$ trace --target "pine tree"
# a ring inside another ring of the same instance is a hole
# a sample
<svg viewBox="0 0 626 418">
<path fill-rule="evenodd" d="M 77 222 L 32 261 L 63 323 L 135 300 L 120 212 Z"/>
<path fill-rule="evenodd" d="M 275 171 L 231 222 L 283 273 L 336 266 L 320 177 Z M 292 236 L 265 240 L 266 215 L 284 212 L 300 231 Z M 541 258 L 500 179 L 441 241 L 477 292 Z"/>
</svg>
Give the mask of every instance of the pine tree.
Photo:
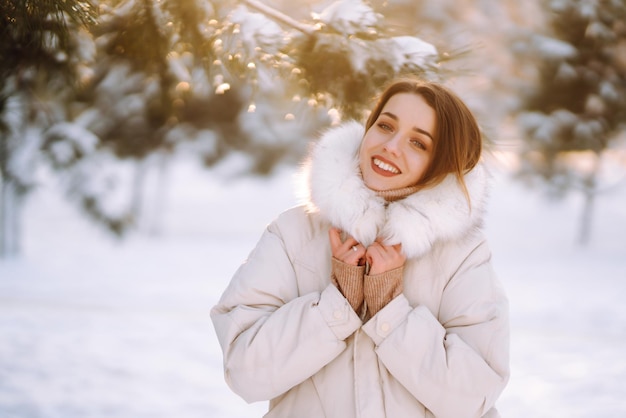
<svg viewBox="0 0 626 418">
<path fill-rule="evenodd" d="M 413 36 L 393 36 L 384 29 L 384 17 L 362 1 L 336 1 L 308 21 L 298 21 L 258 1 L 248 0 L 239 2 L 194 0 L 102 0 L 100 4 L 100 17 L 92 32 L 95 50 L 92 58 L 84 62 L 92 72 L 68 108 L 68 119 L 49 130 L 44 148 L 53 166 L 66 172 L 68 192 L 93 219 L 119 234 L 137 223 L 140 210 L 141 179 L 153 155 L 167 156 L 182 146 L 194 146 L 209 167 L 232 155 L 246 155 L 248 172 L 267 174 L 281 161 L 297 161 L 307 147 L 308 139 L 322 126 L 342 118 L 362 118 L 377 90 L 389 77 L 406 72 L 437 78 L 441 56 L 433 46 Z M 112 205 L 119 193 L 135 196 L 130 202 Z M 118 166 L 125 161 L 134 166 L 135 175 Z M 136 190 L 128 193 L 122 184 L 136 184 Z"/>
<path fill-rule="evenodd" d="M 93 22 L 95 18 L 94 8 L 89 0 L 67 0 L 62 2 L 53 0 L 0 0 L 0 106 L 0 257 L 17 253 L 19 246 L 19 216 L 21 199 L 32 184 L 33 161 L 37 156 L 42 130 L 54 122 L 56 116 L 54 102 L 63 98 L 71 87 L 76 70 L 74 56 L 77 29 Z"/>
<path fill-rule="evenodd" d="M 602 158 L 623 131 L 626 123 L 626 63 L 624 59 L 626 48 L 626 3 L 620 0 L 602 0 L 595 2 L 576 0 L 552 0 L 543 2 L 550 32 L 545 34 L 531 34 L 515 47 L 523 61 L 538 67 L 537 85 L 525 95 L 519 120 L 526 139 L 521 156 L 523 164 L 519 175 L 529 178 L 540 178 L 557 197 L 571 190 L 581 190 L 585 197 L 580 236 L 581 244 L 589 240 L 591 214 L 595 198 L 601 189 L 600 173 Z"/>
</svg>

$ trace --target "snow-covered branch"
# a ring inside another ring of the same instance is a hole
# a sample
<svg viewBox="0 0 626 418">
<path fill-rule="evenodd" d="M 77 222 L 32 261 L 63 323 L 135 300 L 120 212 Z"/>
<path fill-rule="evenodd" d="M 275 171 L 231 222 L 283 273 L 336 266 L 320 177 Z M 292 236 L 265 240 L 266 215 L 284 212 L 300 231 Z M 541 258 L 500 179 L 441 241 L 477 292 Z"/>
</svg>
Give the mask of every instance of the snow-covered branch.
<svg viewBox="0 0 626 418">
<path fill-rule="evenodd" d="M 291 27 L 307 35 L 312 35 L 318 30 L 315 26 L 299 22 L 287 15 L 279 11 L 256 0 L 242 0 L 246 5 L 274 19 L 279 22 Z"/>
</svg>

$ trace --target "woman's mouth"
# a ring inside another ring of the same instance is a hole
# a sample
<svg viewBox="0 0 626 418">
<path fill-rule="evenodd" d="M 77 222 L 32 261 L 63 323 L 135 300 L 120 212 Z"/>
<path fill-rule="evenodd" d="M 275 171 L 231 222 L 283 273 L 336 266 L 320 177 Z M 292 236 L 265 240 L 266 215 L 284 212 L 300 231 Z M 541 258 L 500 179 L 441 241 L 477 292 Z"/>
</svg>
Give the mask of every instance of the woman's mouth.
<svg viewBox="0 0 626 418">
<path fill-rule="evenodd" d="M 377 157 L 372 157 L 372 169 L 377 173 L 384 176 L 391 176 L 396 175 L 402 173 L 396 166 L 389 162 L 383 160 Z"/>
</svg>

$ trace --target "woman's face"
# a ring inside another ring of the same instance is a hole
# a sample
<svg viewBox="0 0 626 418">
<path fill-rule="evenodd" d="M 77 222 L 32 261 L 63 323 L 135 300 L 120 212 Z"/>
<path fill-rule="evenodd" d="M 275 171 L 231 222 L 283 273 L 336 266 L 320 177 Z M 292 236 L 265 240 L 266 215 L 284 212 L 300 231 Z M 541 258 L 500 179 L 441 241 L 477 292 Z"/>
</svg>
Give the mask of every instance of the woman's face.
<svg viewBox="0 0 626 418">
<path fill-rule="evenodd" d="M 391 97 L 385 105 L 376 121 L 366 132 L 360 148 L 360 168 L 365 184 L 370 189 L 380 191 L 397 189 L 417 184 L 422 178 L 432 160 L 433 138 L 435 127 L 435 112 L 420 95 L 409 93 L 400 93 Z"/>
</svg>

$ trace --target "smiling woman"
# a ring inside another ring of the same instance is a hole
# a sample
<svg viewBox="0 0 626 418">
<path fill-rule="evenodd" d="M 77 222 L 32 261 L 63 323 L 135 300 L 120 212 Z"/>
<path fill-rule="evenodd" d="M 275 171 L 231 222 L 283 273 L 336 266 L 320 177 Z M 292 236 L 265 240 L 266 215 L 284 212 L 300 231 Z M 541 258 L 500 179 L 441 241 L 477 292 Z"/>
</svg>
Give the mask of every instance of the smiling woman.
<svg viewBox="0 0 626 418">
<path fill-rule="evenodd" d="M 271 400 L 266 417 L 438 417 L 442 418 L 499 417 L 494 405 L 509 378 L 509 329 L 507 300 L 491 266 L 491 252 L 480 228 L 486 204 L 487 174 L 480 163 L 481 137 L 474 117 L 458 97 L 441 85 L 406 78 L 392 83 L 381 96 L 364 127 L 355 120 L 325 131 L 303 167 L 308 183 L 306 204 L 286 211 L 270 224 L 248 259 L 238 269 L 211 315 L 224 355 L 225 378 L 231 389 L 248 401 Z"/>
</svg>

